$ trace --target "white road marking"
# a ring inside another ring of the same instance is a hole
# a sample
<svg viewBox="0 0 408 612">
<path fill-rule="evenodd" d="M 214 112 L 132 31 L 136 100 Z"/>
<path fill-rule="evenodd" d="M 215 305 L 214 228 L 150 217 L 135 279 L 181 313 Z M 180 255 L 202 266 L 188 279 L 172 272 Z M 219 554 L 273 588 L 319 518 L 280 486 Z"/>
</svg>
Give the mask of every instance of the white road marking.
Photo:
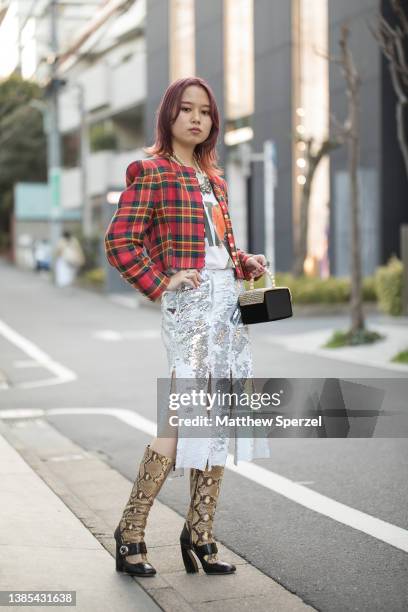
<svg viewBox="0 0 408 612">
<path fill-rule="evenodd" d="M 233 455 L 228 453 L 226 468 L 239 475 L 320 514 L 359 531 L 365 533 L 398 549 L 408 553 L 408 531 L 339 502 L 280 475 L 251 462 L 242 461 L 236 466 L 233 462 Z M 114 417 L 144 433 L 155 437 L 157 433 L 156 423 L 136 413 L 126 409 L 102 408 L 57 408 L 44 410 L 38 409 L 16 409 L 0 411 L 0 419 L 30 418 L 51 415 L 78 414 L 105 415 Z"/>
<path fill-rule="evenodd" d="M 160 338 L 161 334 L 160 329 L 147 329 L 143 330 L 136 330 L 120 332 L 113 330 L 99 330 L 93 333 L 93 337 L 100 340 L 109 341 L 131 340 L 150 339 Z"/>
<path fill-rule="evenodd" d="M 65 454 L 67 455 L 56 456 L 48 458 L 47 461 L 60 462 L 64 461 L 79 460 L 83 460 L 87 458 L 85 455 L 77 454 Z"/>
<path fill-rule="evenodd" d="M 316 483 L 313 481 L 295 481 L 294 480 L 295 484 L 308 485 L 312 485 Z"/>
<path fill-rule="evenodd" d="M 140 302 L 138 297 L 131 295 L 115 294 L 111 294 L 107 297 L 111 302 L 130 308 L 134 309 L 140 307 Z"/>
<path fill-rule="evenodd" d="M 159 329 L 144 329 L 146 330 L 134 331 L 130 331 L 123 334 L 126 339 L 149 339 L 160 338 L 161 336 L 161 330 Z"/>
<path fill-rule="evenodd" d="M 40 387 L 66 383 L 77 379 L 77 375 L 66 367 L 52 359 L 48 354 L 43 351 L 32 342 L 24 337 L 2 321 L 0 319 L 0 334 L 4 336 L 8 341 L 12 343 L 25 353 L 40 366 L 45 368 L 55 375 L 55 378 L 25 382 L 14 385 L 12 388 L 20 388 L 29 389 Z"/>
<path fill-rule="evenodd" d="M 13 367 L 17 368 L 15 369 L 22 368 L 31 368 L 42 367 L 40 363 L 36 361 L 32 360 L 17 360 L 13 362 Z"/>
<path fill-rule="evenodd" d="M 113 330 L 102 330 L 100 331 L 94 332 L 93 337 L 100 340 L 109 341 L 118 341 L 122 339 L 122 334 Z"/>
<path fill-rule="evenodd" d="M 227 466 L 230 470 L 279 494 L 307 508 L 333 519 L 338 522 L 358 530 L 408 553 L 408 531 L 346 505 L 317 492 L 257 465 L 247 462 L 240 462 L 239 468 L 233 464 L 233 457 L 229 455 L 227 461 Z"/>
<path fill-rule="evenodd" d="M 7 409 L 0 411 L 0 418 L 5 420 L 8 419 L 18 419 L 43 417 L 47 415 L 47 411 L 42 409 Z"/>
</svg>

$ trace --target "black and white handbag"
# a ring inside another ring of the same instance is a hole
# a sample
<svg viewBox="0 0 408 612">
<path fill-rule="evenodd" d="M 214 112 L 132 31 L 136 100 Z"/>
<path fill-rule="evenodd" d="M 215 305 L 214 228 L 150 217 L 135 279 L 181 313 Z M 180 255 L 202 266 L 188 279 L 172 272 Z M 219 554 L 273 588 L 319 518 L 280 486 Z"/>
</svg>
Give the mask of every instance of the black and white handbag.
<svg viewBox="0 0 408 612">
<path fill-rule="evenodd" d="M 250 280 L 250 289 L 240 294 L 238 300 L 243 324 L 252 324 L 283 319 L 293 316 L 292 307 L 292 299 L 289 287 L 275 287 L 275 276 L 267 269 L 266 271 L 272 280 L 272 287 L 259 288 L 255 289 L 253 279 Z"/>
</svg>

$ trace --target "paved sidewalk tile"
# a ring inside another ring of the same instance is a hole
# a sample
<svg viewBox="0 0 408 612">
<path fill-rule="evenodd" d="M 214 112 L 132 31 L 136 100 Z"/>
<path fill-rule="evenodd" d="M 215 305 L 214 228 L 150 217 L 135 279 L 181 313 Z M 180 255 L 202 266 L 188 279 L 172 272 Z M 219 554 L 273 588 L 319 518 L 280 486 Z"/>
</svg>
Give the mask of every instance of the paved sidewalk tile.
<svg viewBox="0 0 408 612">
<path fill-rule="evenodd" d="M 72 608 L 80 612 L 95 610 L 99 612 L 134 611 L 154 611 L 160 609 L 146 593 L 132 578 L 116 573 L 111 555 L 62 501 L 22 458 L 4 437 L 0 435 L 0 474 L 2 485 L 2 499 L 0 507 L 0 520 L 2 527 L 0 534 L 0 590 L 47 591 L 65 590 L 76 591 L 76 606 Z M 30 606 L 29 610 L 62 610 L 60 606 Z"/>
</svg>

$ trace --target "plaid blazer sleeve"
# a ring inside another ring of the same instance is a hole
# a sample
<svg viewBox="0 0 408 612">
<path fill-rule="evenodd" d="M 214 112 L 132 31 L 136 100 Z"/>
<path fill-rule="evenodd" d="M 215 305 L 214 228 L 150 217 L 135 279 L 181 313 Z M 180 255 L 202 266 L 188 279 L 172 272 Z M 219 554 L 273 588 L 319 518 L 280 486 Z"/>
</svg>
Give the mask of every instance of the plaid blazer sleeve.
<svg viewBox="0 0 408 612">
<path fill-rule="evenodd" d="M 159 270 L 156 263 L 152 261 L 144 247 L 144 237 L 151 226 L 155 204 L 161 196 L 161 179 L 160 174 L 152 164 L 145 160 L 137 160 L 129 165 L 126 172 L 126 179 L 127 187 L 121 194 L 117 208 L 107 229 L 104 240 L 106 256 L 110 264 L 119 270 L 122 277 L 138 289 L 152 301 L 157 300 L 170 282 L 170 277 Z"/>
<path fill-rule="evenodd" d="M 246 262 L 253 254 L 249 253 L 237 248 L 236 251 L 242 267 L 244 273 L 244 277 L 247 281 L 251 279 L 251 275 L 246 266 Z M 226 197 L 227 207 L 228 205 L 228 188 L 225 179 L 222 179 L 223 183 L 223 187 Z M 253 278 L 256 280 L 261 277 L 259 276 Z"/>
</svg>

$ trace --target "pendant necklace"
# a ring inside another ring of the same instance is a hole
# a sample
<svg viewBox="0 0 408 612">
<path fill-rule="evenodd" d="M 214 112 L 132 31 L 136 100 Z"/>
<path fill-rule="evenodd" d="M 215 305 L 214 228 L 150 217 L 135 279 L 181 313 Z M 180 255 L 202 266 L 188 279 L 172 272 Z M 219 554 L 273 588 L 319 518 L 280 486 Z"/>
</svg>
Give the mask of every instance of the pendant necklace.
<svg viewBox="0 0 408 612">
<path fill-rule="evenodd" d="M 204 172 L 203 173 L 194 159 L 193 161 L 195 168 L 197 179 L 199 183 L 200 189 L 203 194 L 210 194 L 212 191 L 212 186 L 210 181 L 207 175 Z M 173 152 L 172 159 L 181 165 L 188 165 L 182 160 Z"/>
</svg>

